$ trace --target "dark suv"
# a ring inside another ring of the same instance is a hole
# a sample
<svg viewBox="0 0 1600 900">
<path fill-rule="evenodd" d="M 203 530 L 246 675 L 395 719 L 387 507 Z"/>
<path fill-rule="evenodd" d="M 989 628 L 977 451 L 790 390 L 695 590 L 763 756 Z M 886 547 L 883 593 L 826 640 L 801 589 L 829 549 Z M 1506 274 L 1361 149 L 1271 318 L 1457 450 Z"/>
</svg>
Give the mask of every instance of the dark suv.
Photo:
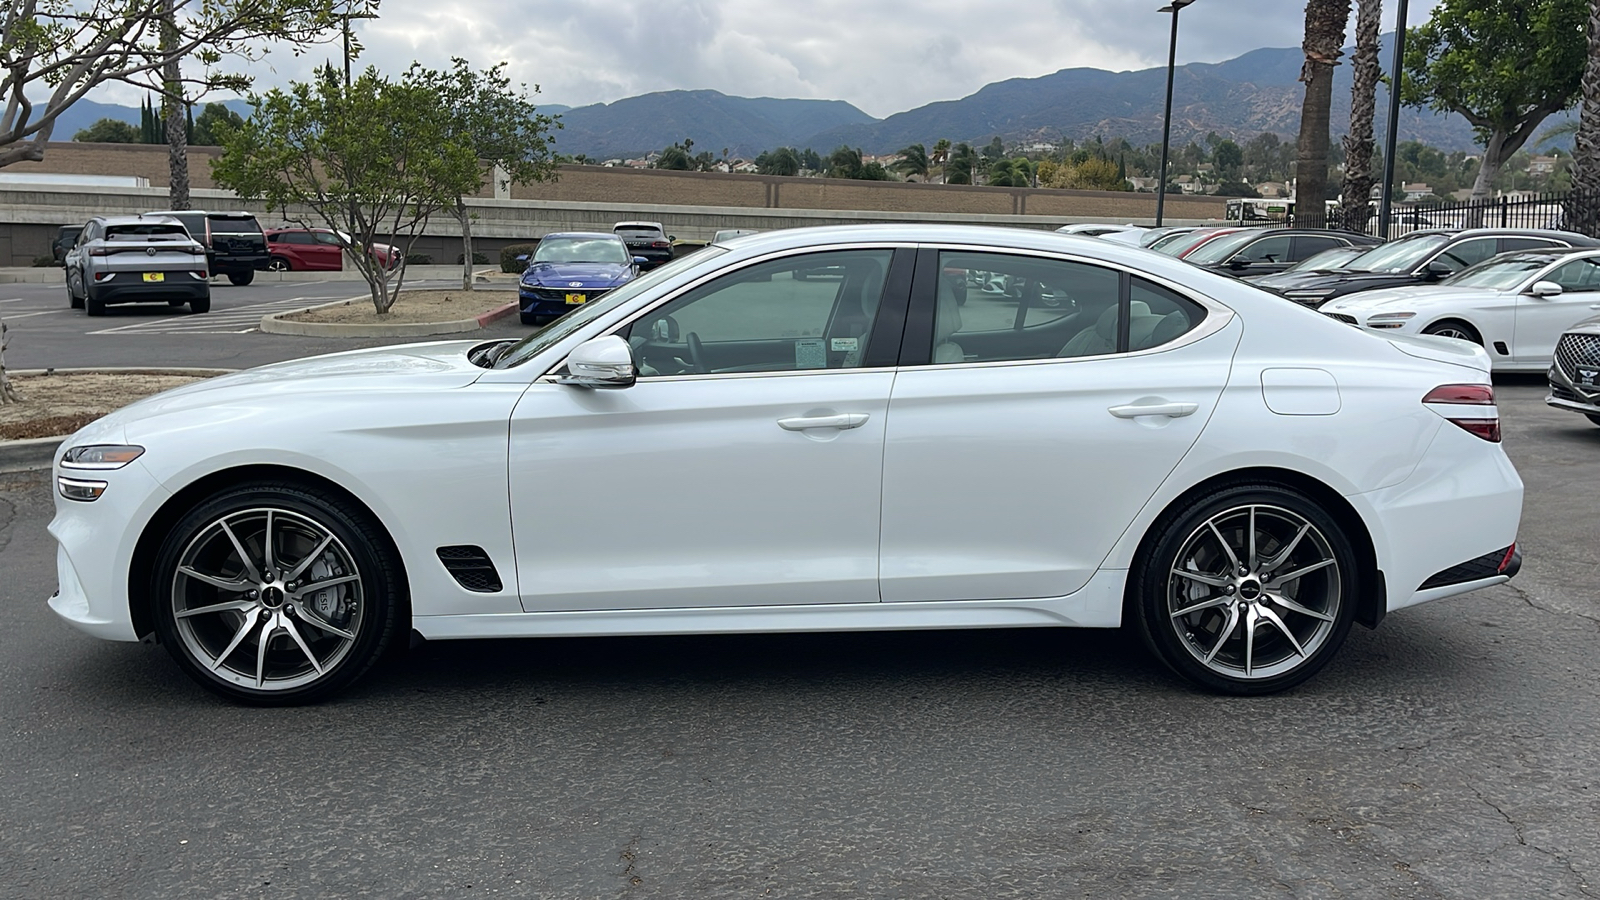
<svg viewBox="0 0 1600 900">
<path fill-rule="evenodd" d="M 256 271 L 267 269 L 270 257 L 265 236 L 261 227 L 253 215 L 243 212 L 211 212 L 197 210 L 161 211 L 146 214 L 172 217 L 180 221 L 194 239 L 206 246 L 211 275 L 226 275 L 231 283 L 238 286 L 251 284 Z"/>
<path fill-rule="evenodd" d="M 645 259 L 646 263 L 640 268 L 653 268 L 673 259 L 672 237 L 666 234 L 661 224 L 656 222 L 636 221 L 628 221 L 615 224 L 612 231 L 623 239 L 631 255 Z"/>
<path fill-rule="evenodd" d="M 77 243 L 79 235 L 85 226 L 81 225 L 59 226 L 56 237 L 51 244 L 52 255 L 57 266 L 64 266 L 66 253 Z"/>
</svg>

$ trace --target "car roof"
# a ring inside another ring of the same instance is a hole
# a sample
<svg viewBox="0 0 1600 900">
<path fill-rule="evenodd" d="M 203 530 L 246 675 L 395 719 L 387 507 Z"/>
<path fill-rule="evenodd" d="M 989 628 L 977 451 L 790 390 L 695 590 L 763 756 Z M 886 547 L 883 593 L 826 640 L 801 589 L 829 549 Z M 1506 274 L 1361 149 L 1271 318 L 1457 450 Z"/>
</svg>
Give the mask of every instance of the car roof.
<svg viewBox="0 0 1600 900">
<path fill-rule="evenodd" d="M 195 209 L 187 210 L 165 210 L 148 212 L 143 215 L 151 215 L 174 216 L 181 214 L 225 217 L 254 218 L 254 214 L 246 211 L 211 211 Z"/>
<path fill-rule="evenodd" d="M 107 225 L 123 225 L 156 222 L 167 224 L 181 225 L 182 223 L 171 215 L 159 213 L 144 213 L 146 214 L 128 215 L 100 216 L 94 217 Z"/>
<path fill-rule="evenodd" d="M 1456 229 L 1446 228 L 1420 229 L 1397 237 L 1392 240 L 1405 240 L 1420 236 L 1439 235 L 1454 237 L 1504 236 L 1515 237 L 1534 237 L 1557 238 L 1577 242 L 1577 246 L 1600 246 L 1600 242 L 1579 233 L 1554 229 L 1517 228 L 1512 227 L 1477 227 L 1479 228 Z"/>
<path fill-rule="evenodd" d="M 546 240 L 552 238 L 581 238 L 590 239 L 621 240 L 614 232 L 557 232 L 544 235 L 540 240 Z"/>
</svg>

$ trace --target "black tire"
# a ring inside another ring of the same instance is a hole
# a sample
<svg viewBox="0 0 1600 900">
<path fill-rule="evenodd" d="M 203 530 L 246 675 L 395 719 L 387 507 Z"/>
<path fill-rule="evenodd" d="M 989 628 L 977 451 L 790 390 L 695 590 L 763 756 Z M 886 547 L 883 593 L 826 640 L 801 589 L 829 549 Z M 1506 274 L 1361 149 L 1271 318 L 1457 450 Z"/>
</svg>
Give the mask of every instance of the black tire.
<svg viewBox="0 0 1600 900">
<path fill-rule="evenodd" d="M 184 306 L 188 301 L 177 299 L 173 299 L 168 301 L 169 308 L 179 308 Z"/>
<path fill-rule="evenodd" d="M 252 283 L 254 278 L 255 272 L 251 270 L 240 272 L 231 272 L 226 275 L 231 284 L 238 286 L 246 286 Z"/>
<path fill-rule="evenodd" d="M 202 298 L 198 298 L 188 301 L 191 314 L 195 314 L 208 313 L 211 308 L 211 299 L 209 295 Z"/>
<path fill-rule="evenodd" d="M 86 285 L 86 295 L 84 299 L 86 314 L 91 317 L 98 317 L 105 315 L 105 305 L 103 301 L 96 296 L 92 288 Z"/>
<path fill-rule="evenodd" d="M 385 533 L 366 511 L 340 498 L 281 481 L 256 481 L 223 490 L 196 505 L 170 529 L 159 551 L 149 585 L 157 634 L 181 669 L 208 690 L 234 701 L 258 706 L 285 706 L 319 701 L 344 689 L 369 670 L 401 631 L 405 598 L 403 569 Z M 269 529 L 275 534 L 273 559 L 266 558 L 262 536 Z M 311 593 L 311 586 L 330 585 Z"/>
<path fill-rule="evenodd" d="M 1353 549 L 1338 522 L 1312 498 L 1282 485 L 1255 483 L 1222 487 L 1159 520 L 1132 574 L 1129 603 L 1133 621 L 1149 649 L 1173 671 L 1193 683 L 1217 692 L 1236 695 L 1263 695 L 1294 687 L 1314 675 L 1335 655 L 1348 633 L 1363 586 Z M 1255 533 L 1256 556 L 1250 560 L 1248 534 Z M 1296 578 L 1274 581 L 1270 576 L 1301 573 Z M 1298 539 L 1292 538 L 1300 525 L 1310 526 Z M 1227 556 L 1221 536 L 1235 555 Z"/>
<path fill-rule="evenodd" d="M 276 272 L 289 271 L 293 268 L 288 259 L 281 257 L 274 256 L 268 261 L 267 270 Z"/>
<path fill-rule="evenodd" d="M 1585 414 L 1586 418 L 1594 424 L 1600 427 L 1600 414 Z"/>
<path fill-rule="evenodd" d="M 1477 330 L 1469 324 L 1459 320 L 1447 319 L 1432 323 L 1422 330 L 1423 334 L 1444 336 L 1467 340 L 1483 346 L 1483 339 Z"/>
<path fill-rule="evenodd" d="M 72 309 L 81 309 L 85 308 L 85 300 L 73 291 L 71 275 L 69 272 L 66 277 L 66 284 L 69 301 L 69 307 Z"/>
</svg>

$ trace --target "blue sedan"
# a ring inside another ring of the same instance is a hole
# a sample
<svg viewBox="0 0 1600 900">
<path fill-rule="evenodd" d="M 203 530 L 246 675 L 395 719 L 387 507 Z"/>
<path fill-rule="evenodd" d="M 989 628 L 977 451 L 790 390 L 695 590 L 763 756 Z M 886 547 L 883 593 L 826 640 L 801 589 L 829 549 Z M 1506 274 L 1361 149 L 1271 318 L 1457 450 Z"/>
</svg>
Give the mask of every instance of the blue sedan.
<svg viewBox="0 0 1600 900">
<path fill-rule="evenodd" d="M 558 233 L 547 235 L 542 239 L 520 281 L 519 292 L 520 318 L 524 324 L 543 325 L 573 309 L 633 280 L 641 261 L 631 256 L 623 239 L 611 233 Z"/>
</svg>

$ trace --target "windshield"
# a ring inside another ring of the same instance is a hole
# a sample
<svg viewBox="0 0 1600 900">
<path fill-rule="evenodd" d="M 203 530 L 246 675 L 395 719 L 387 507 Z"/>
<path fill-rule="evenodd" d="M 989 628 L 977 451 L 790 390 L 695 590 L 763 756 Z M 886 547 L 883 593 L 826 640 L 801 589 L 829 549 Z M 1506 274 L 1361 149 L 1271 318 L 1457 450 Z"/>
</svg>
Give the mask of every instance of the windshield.
<svg viewBox="0 0 1600 900">
<path fill-rule="evenodd" d="M 1217 232 L 1210 230 L 1202 230 L 1181 235 L 1175 240 L 1170 243 L 1159 242 L 1151 248 L 1166 254 L 1177 257 L 1207 241 L 1217 236 Z"/>
<path fill-rule="evenodd" d="M 1356 257 L 1347 263 L 1344 268 L 1357 271 L 1384 273 L 1410 272 L 1427 257 L 1442 247 L 1449 239 L 1449 235 L 1433 234 L 1413 238 L 1407 237 L 1379 246 Z"/>
<path fill-rule="evenodd" d="M 727 251 L 720 248 L 709 247 L 690 256 L 679 258 L 665 264 L 619 288 L 604 294 L 601 298 L 578 307 L 512 345 L 495 362 L 492 368 L 501 369 L 514 367 L 536 356 L 594 320 L 672 277 L 682 269 L 697 265 Z"/>
<path fill-rule="evenodd" d="M 1440 283 L 1454 286 L 1503 290 L 1517 286 L 1531 273 L 1545 268 L 1553 261 L 1547 256 L 1518 256 L 1491 259 L 1470 267 L 1445 279 Z"/>
<path fill-rule="evenodd" d="M 252 216 L 235 216 L 209 215 L 209 230 L 214 234 L 261 234 L 261 228 Z"/>
<path fill-rule="evenodd" d="M 1335 247 L 1320 252 L 1288 268 L 1285 272 L 1308 271 L 1341 268 L 1356 256 L 1363 252 L 1365 248 Z"/>
<path fill-rule="evenodd" d="M 1234 234 L 1226 235 L 1207 242 L 1189 254 L 1184 260 L 1193 263 L 1203 265 L 1223 262 L 1244 246 L 1259 237 L 1264 231 L 1244 231 Z"/>
<path fill-rule="evenodd" d="M 625 264 L 632 260 L 621 240 L 606 238 L 546 238 L 538 245 L 533 258 L 533 263 L 596 263 Z"/>
</svg>

